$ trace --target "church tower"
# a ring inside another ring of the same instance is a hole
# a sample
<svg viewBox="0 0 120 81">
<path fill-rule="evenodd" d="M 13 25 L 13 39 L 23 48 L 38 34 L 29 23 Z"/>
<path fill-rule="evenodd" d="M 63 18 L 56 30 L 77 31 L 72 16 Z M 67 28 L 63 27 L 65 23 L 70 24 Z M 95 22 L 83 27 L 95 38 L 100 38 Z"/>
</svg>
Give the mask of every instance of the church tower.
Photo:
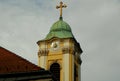
<svg viewBox="0 0 120 81">
<path fill-rule="evenodd" d="M 60 17 L 58 21 L 54 23 L 50 29 L 50 30 L 45 39 L 38 41 L 37 43 L 39 47 L 38 56 L 38 63 L 39 63 L 38 65 L 43 68 L 47 70 L 49 70 L 53 73 L 58 81 L 80 81 L 81 77 L 80 73 L 81 63 L 82 62 L 80 56 L 82 52 L 82 50 L 79 43 L 76 40 L 69 25 L 70 24 L 67 24 L 64 20 L 63 22 L 62 12 L 62 8 L 67 6 L 62 4 L 64 3 L 60 2 L 60 6 L 55 7 L 58 8 L 60 8 Z"/>
</svg>

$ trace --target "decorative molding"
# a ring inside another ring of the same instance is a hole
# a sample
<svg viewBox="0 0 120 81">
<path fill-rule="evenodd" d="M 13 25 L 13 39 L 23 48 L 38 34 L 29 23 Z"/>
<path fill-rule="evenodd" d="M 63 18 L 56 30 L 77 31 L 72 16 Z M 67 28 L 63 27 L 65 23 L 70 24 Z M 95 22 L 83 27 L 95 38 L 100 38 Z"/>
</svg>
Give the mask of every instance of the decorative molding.
<svg viewBox="0 0 120 81">
<path fill-rule="evenodd" d="M 82 64 L 82 60 L 80 59 L 81 58 L 77 59 L 77 62 L 81 65 Z"/>
<path fill-rule="evenodd" d="M 81 65 L 82 61 L 80 57 L 76 57 L 76 62 Z"/>
<path fill-rule="evenodd" d="M 79 54 L 77 60 L 80 65 L 82 64 L 81 56 Z"/>
<path fill-rule="evenodd" d="M 67 54 L 67 53 L 71 54 L 75 54 L 74 50 L 69 48 L 63 48 L 62 51 L 63 54 Z"/>
<path fill-rule="evenodd" d="M 50 66 L 55 63 L 58 63 L 60 65 L 60 69 L 62 69 L 62 64 L 60 59 L 54 59 L 56 60 L 51 60 L 49 64 L 49 68 L 47 69 L 50 69 Z"/>
<path fill-rule="evenodd" d="M 49 50 L 39 50 L 38 54 L 39 58 L 41 56 L 47 56 L 49 52 Z"/>
</svg>

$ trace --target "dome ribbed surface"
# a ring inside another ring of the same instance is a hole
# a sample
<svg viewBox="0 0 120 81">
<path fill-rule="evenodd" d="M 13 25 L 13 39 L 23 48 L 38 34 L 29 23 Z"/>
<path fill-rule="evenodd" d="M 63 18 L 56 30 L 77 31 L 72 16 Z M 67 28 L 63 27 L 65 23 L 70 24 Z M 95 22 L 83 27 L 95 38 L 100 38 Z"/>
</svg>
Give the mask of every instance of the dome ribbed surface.
<svg viewBox="0 0 120 81">
<path fill-rule="evenodd" d="M 55 22 L 52 26 L 49 33 L 48 34 L 45 39 L 46 40 L 48 40 L 54 37 L 61 38 L 74 38 L 74 36 L 73 35 L 70 27 L 68 23 L 67 25 L 66 21 L 65 23 L 61 17 L 59 20 L 60 21 Z"/>
</svg>

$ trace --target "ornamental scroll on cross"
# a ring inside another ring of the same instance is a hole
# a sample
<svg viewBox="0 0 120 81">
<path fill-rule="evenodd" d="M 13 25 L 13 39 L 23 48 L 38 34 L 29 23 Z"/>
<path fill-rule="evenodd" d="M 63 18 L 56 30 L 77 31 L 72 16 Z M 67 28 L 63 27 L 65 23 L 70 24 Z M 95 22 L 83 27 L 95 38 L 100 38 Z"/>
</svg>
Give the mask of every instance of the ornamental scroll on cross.
<svg viewBox="0 0 120 81">
<path fill-rule="evenodd" d="M 62 3 L 61 1 L 59 6 L 56 6 L 56 9 L 59 9 L 60 7 L 60 17 L 62 17 L 62 8 L 66 8 L 67 7 L 64 3 L 63 5 L 63 1 Z"/>
</svg>

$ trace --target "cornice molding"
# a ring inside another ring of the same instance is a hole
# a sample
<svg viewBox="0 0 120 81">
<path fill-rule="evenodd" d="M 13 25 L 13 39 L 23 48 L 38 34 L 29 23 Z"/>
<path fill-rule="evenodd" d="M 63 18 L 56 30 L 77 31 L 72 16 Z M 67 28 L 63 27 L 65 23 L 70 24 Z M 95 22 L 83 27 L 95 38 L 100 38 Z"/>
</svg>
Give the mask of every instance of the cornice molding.
<svg viewBox="0 0 120 81">
<path fill-rule="evenodd" d="M 41 56 L 47 56 L 49 52 L 49 50 L 39 50 L 38 54 L 39 58 Z"/>
<path fill-rule="evenodd" d="M 71 54 L 75 54 L 74 50 L 71 48 L 63 48 L 62 51 L 63 54 L 69 54 L 67 53 Z"/>
</svg>

